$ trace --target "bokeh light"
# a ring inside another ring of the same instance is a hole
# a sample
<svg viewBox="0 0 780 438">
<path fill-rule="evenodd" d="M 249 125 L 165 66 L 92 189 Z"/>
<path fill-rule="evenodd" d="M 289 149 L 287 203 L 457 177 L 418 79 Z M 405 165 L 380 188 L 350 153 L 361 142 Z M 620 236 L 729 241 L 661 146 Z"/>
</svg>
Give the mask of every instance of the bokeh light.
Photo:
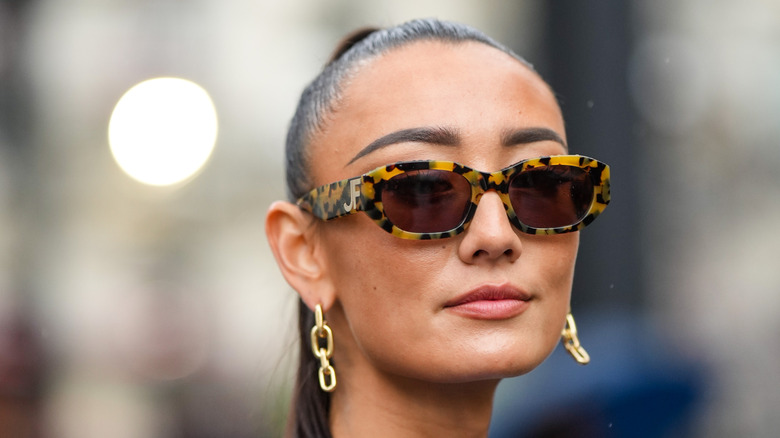
<svg viewBox="0 0 780 438">
<path fill-rule="evenodd" d="M 122 96 L 113 111 L 109 125 L 109 141 L 112 153 L 119 166 L 131 177 L 143 183 L 158 186 L 172 185 L 189 179 L 200 170 L 210 157 L 215 145 L 217 134 L 217 117 L 214 105 L 208 94 L 202 87 L 188 80 L 177 78 L 153 78 L 135 85 Z"/>
</svg>

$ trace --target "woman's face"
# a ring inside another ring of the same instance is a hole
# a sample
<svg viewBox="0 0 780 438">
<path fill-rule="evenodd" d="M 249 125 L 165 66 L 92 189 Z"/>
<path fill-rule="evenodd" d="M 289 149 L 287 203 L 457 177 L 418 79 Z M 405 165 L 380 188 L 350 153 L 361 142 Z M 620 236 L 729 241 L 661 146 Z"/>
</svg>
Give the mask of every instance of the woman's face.
<svg viewBox="0 0 780 438">
<path fill-rule="evenodd" d="M 568 308 L 579 233 L 545 236 L 522 234 L 510 224 L 498 195 L 491 191 L 483 195 L 469 229 L 453 238 L 428 241 L 400 239 L 380 229 L 364 213 L 315 224 L 317 247 L 337 294 L 335 303 L 325 314 L 334 332 L 340 381 L 362 372 L 376 372 L 438 382 L 461 382 L 500 378 L 528 372 L 546 359 L 558 341 Z M 452 160 L 482 171 L 495 171 L 527 158 L 566 153 L 564 123 L 553 94 L 538 76 L 505 53 L 478 43 L 445 44 L 438 42 L 417 42 L 388 53 L 367 65 L 345 87 L 343 99 L 328 119 L 324 131 L 312 143 L 311 167 L 315 186 L 355 176 L 382 165 L 409 160 Z M 389 134 L 414 128 L 431 128 L 449 135 L 426 139 L 403 139 L 362 154 L 365 147 Z M 532 128 L 537 135 L 522 135 Z"/>
</svg>

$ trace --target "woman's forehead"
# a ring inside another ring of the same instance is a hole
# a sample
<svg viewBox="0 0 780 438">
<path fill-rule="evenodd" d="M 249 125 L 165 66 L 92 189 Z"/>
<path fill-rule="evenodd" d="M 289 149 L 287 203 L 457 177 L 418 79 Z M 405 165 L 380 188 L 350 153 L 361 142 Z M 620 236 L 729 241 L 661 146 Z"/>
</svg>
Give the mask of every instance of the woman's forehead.
<svg viewBox="0 0 780 438">
<path fill-rule="evenodd" d="M 327 118 L 324 129 L 312 142 L 312 170 L 316 179 L 322 176 L 326 182 L 334 175 L 319 175 L 317 162 L 343 168 L 364 148 L 379 138 L 392 132 L 420 127 L 447 127 L 458 131 L 465 139 L 494 136 L 497 142 L 508 130 L 530 127 L 539 127 L 552 130 L 565 139 L 562 117 L 553 93 L 539 76 L 520 61 L 497 49 L 478 42 L 458 42 L 421 41 L 406 45 L 379 56 L 363 66 L 344 86 L 341 98 Z"/>
<path fill-rule="evenodd" d="M 357 105 L 364 103 L 375 104 L 379 102 L 391 100 L 395 97 L 407 97 L 415 94 L 422 97 L 431 92 L 447 89 L 464 92 L 477 90 L 457 88 L 461 85 L 473 85 L 482 83 L 482 89 L 489 85 L 501 87 L 522 87 L 549 99 L 552 104 L 557 107 L 552 91 L 539 75 L 521 61 L 494 47 L 476 41 L 454 42 L 431 40 L 421 40 L 401 46 L 368 61 L 343 85 L 343 103 Z"/>
</svg>

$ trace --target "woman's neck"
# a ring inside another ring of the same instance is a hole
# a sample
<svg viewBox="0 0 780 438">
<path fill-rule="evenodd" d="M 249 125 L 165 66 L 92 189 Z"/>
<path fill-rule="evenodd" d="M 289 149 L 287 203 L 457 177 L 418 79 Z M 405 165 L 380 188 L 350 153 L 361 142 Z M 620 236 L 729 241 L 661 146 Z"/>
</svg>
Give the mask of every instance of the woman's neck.
<svg viewBox="0 0 780 438">
<path fill-rule="evenodd" d="M 369 374 L 339 381 L 339 388 L 333 393 L 330 414 L 330 426 L 334 438 L 374 437 L 381 438 L 404 437 L 486 437 L 492 410 L 492 401 L 498 380 L 451 384 L 434 383 L 376 373 Z"/>
</svg>

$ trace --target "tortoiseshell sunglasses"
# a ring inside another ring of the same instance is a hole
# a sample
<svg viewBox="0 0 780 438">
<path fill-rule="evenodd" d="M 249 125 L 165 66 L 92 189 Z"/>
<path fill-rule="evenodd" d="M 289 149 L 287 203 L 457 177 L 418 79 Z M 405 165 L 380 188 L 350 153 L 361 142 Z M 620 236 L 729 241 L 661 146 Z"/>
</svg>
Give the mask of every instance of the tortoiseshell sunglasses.
<svg viewBox="0 0 780 438">
<path fill-rule="evenodd" d="M 454 236 L 462 232 L 469 226 L 482 195 L 489 190 L 495 190 L 499 194 L 511 223 L 522 232 L 530 234 L 558 234 L 577 231 L 589 224 L 605 209 L 610 199 L 609 166 L 588 157 L 576 155 L 558 155 L 525 160 L 493 173 L 482 172 L 457 163 L 444 161 L 409 161 L 379 167 L 362 175 L 325 185 L 312 190 L 297 201 L 298 205 L 324 221 L 363 211 L 384 230 L 396 236 L 407 239 L 438 239 Z"/>
</svg>

